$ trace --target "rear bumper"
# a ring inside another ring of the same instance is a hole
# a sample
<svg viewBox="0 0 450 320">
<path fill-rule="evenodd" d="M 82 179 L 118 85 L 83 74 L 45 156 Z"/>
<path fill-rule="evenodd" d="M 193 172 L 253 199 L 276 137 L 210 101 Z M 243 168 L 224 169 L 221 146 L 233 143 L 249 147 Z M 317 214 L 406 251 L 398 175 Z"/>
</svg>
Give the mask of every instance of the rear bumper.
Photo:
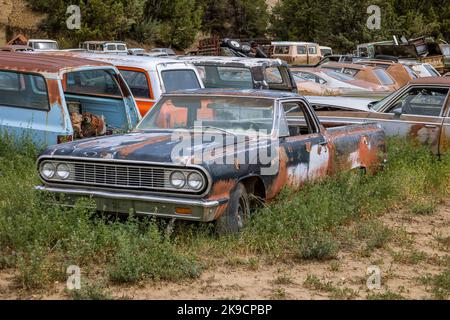
<svg viewBox="0 0 450 320">
<path fill-rule="evenodd" d="M 95 209 L 102 211 L 128 214 L 132 212 L 138 215 L 146 215 L 185 220 L 206 222 L 213 221 L 216 216 L 217 211 L 227 203 L 228 199 L 211 200 L 195 199 L 175 197 L 151 195 L 143 195 L 128 193 L 98 190 L 66 188 L 42 186 L 36 186 L 35 189 L 40 191 L 63 194 L 67 196 L 64 199 L 63 204 L 69 206 L 74 206 L 77 199 L 81 197 L 91 197 L 95 202 Z M 177 213 L 177 209 L 183 209 L 191 213 Z"/>
</svg>

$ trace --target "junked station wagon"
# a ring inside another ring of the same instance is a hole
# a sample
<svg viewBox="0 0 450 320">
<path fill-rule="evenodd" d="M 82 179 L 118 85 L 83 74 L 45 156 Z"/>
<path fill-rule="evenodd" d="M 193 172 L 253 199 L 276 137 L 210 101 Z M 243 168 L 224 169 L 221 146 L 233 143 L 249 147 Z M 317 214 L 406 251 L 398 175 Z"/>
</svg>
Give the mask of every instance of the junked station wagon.
<svg viewBox="0 0 450 320">
<path fill-rule="evenodd" d="M 0 130 L 8 132 L 17 137 L 28 136 L 38 145 L 49 145 L 86 137 L 118 132 L 127 132 L 134 128 L 140 118 L 135 102 L 129 89 L 119 72 L 115 67 L 109 64 L 76 58 L 60 57 L 29 53 L 0 53 Z"/>
<path fill-rule="evenodd" d="M 263 200 L 273 199 L 285 185 L 298 189 L 307 181 L 312 181 L 337 172 L 355 169 L 376 170 L 385 159 L 385 144 L 384 133 L 377 124 L 325 127 L 321 124 L 307 101 L 299 95 L 293 93 L 258 90 L 234 90 L 201 89 L 197 90 L 164 94 L 132 133 L 113 137 L 103 137 L 77 141 L 48 147 L 38 159 L 38 170 L 43 183 L 36 189 L 64 195 L 65 204 L 72 205 L 77 197 L 92 197 L 98 210 L 128 214 L 133 211 L 137 214 L 204 222 L 216 221 L 217 232 L 221 234 L 238 232 L 248 220 L 256 199 Z"/>
</svg>

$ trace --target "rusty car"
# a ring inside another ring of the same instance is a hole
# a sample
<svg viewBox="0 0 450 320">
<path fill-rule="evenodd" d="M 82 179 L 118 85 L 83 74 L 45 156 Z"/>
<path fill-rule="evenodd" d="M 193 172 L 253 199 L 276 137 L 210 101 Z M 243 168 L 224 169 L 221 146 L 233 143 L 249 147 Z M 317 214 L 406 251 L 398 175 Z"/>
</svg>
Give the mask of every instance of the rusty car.
<svg viewBox="0 0 450 320">
<path fill-rule="evenodd" d="M 394 79 L 388 74 L 384 68 L 352 63 L 340 63 L 331 62 L 320 65 L 320 68 L 329 69 L 348 74 L 354 77 L 355 79 L 370 82 L 382 86 L 387 87 L 389 91 L 394 91 L 400 88 L 402 86 Z"/>
<path fill-rule="evenodd" d="M 450 147 L 450 101 L 449 97 L 450 85 L 450 77 L 429 77 L 414 80 L 399 90 L 379 101 L 373 101 L 369 103 L 362 101 L 356 101 L 356 105 L 352 105 L 351 98 L 339 103 L 340 97 L 334 97 L 327 101 L 321 97 L 308 97 L 308 101 L 313 106 L 323 124 L 358 123 L 371 122 L 375 121 L 381 125 L 388 136 L 396 136 L 413 139 L 423 144 L 428 145 L 433 153 L 439 155 L 449 151 Z"/>
<path fill-rule="evenodd" d="M 331 125 L 326 128 L 321 124 L 307 101 L 301 96 L 294 93 L 252 89 L 247 90 L 199 89 L 164 94 L 132 133 L 110 137 L 92 138 L 48 147 L 39 157 L 37 165 L 42 184 L 37 186 L 36 190 L 65 195 L 63 201 L 65 205 L 73 205 L 78 197 L 91 197 L 93 207 L 104 212 L 129 213 L 185 220 L 208 222 L 215 221 L 218 234 L 237 233 L 247 222 L 254 205 L 274 198 L 284 186 L 299 189 L 306 181 L 313 181 L 338 172 L 351 170 L 373 172 L 385 161 L 385 134 L 378 124 Z"/>
<path fill-rule="evenodd" d="M 403 86 L 410 81 L 419 78 L 410 67 L 406 65 L 396 62 L 385 60 L 376 59 L 372 59 L 368 60 L 364 59 L 365 60 L 360 60 L 353 63 L 369 66 L 383 68 L 395 81 L 399 86 Z"/>
<path fill-rule="evenodd" d="M 389 92 L 389 88 L 366 81 L 356 79 L 351 75 L 324 68 L 291 67 L 290 69 L 296 78 L 298 92 L 303 95 L 331 95 L 335 96 L 344 95 L 359 95 L 364 93 L 377 92 Z M 316 85 L 312 87 L 308 81 Z"/>
<path fill-rule="evenodd" d="M 204 83 L 205 88 L 254 89 L 264 89 L 284 91 L 297 92 L 296 83 L 286 63 L 277 59 L 239 57 L 191 56 L 178 57 L 179 61 L 186 61 L 190 62 L 196 66 Z"/>
<path fill-rule="evenodd" d="M 9 133 L 16 137 L 28 136 L 38 145 L 46 145 L 59 143 L 77 138 L 82 138 L 118 132 L 127 132 L 134 128 L 140 118 L 137 107 L 129 88 L 117 69 L 113 65 L 84 59 L 52 56 L 41 54 L 0 52 L 0 129 Z"/>
</svg>

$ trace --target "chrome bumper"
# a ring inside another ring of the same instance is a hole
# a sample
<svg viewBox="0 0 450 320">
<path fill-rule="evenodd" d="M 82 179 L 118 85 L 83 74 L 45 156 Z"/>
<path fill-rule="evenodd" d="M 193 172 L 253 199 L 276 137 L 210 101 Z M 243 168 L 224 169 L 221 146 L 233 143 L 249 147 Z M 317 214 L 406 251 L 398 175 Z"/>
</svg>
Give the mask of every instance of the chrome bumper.
<svg viewBox="0 0 450 320">
<path fill-rule="evenodd" d="M 54 193 L 60 193 L 68 196 L 68 201 L 62 202 L 66 205 L 73 206 L 77 198 L 82 197 L 90 197 L 96 202 L 96 209 L 102 211 L 124 213 L 129 214 L 131 209 L 136 215 L 148 215 L 186 220 L 209 222 L 213 220 L 219 207 L 227 202 L 227 199 L 214 200 L 210 201 L 199 199 L 194 199 L 152 195 L 142 195 L 127 193 L 96 190 L 66 188 L 42 186 L 35 186 L 36 190 Z M 191 214 L 181 214 L 176 212 L 176 208 L 191 209 Z"/>
</svg>

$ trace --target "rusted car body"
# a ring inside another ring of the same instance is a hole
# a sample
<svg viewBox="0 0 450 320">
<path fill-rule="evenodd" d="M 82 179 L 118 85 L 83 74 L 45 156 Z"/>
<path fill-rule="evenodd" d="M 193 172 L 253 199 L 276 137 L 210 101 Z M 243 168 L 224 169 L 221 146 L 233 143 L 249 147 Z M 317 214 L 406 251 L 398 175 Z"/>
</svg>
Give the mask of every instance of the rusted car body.
<svg viewBox="0 0 450 320">
<path fill-rule="evenodd" d="M 117 69 L 111 64 L 76 58 L 50 56 L 41 54 L 0 52 L 0 130 L 9 132 L 17 137 L 28 136 L 38 145 L 49 145 L 84 137 L 117 132 L 127 132 L 134 128 L 140 118 L 136 104 L 128 87 Z"/>
<path fill-rule="evenodd" d="M 296 83 L 286 62 L 276 59 L 237 57 L 191 56 L 178 57 L 179 61 L 186 61 L 194 64 L 197 68 L 203 81 L 205 88 L 250 89 L 265 89 L 282 91 L 297 92 Z"/>
<path fill-rule="evenodd" d="M 377 124 L 324 127 L 319 121 L 307 101 L 302 97 L 293 93 L 259 90 L 234 90 L 201 89 L 164 94 L 132 133 L 113 137 L 105 137 L 53 146 L 44 151 L 37 162 L 43 185 L 37 186 L 38 190 L 65 194 L 70 197 L 90 196 L 95 200 L 97 209 L 109 212 L 131 213 L 205 222 L 216 220 L 219 233 L 236 233 L 248 219 L 253 199 L 269 200 L 274 198 L 284 186 L 300 189 L 306 181 L 312 181 L 342 171 L 364 168 L 370 171 L 376 170 L 385 160 L 385 134 Z M 173 119 L 169 115 L 184 113 L 184 118 Z"/>
<path fill-rule="evenodd" d="M 289 42 L 282 41 L 278 42 L 272 42 L 273 50 L 272 58 L 279 59 L 283 60 L 292 65 L 315 65 L 324 57 L 321 52 L 320 46 L 318 44 L 309 42 Z"/>
<path fill-rule="evenodd" d="M 336 96 L 343 95 L 362 94 L 365 92 L 371 92 L 375 91 L 380 92 L 387 92 L 390 90 L 386 87 L 369 82 L 355 79 L 353 76 L 339 72 L 330 69 L 322 68 L 291 67 L 290 70 L 296 76 L 300 77 L 300 79 L 296 78 L 297 87 L 299 94 L 306 95 L 331 95 Z M 312 82 L 316 86 L 313 86 L 307 82 Z M 307 78 L 308 81 L 302 80 Z"/>
<path fill-rule="evenodd" d="M 385 69 L 388 74 L 394 79 L 399 86 L 403 86 L 410 81 L 418 78 L 416 74 L 407 66 L 400 63 L 396 63 L 391 61 L 375 60 L 361 60 L 354 63 L 375 67 L 379 67 Z"/>
<path fill-rule="evenodd" d="M 340 72 L 352 75 L 356 79 L 365 81 L 370 82 L 382 86 L 387 87 L 389 91 L 394 91 L 400 88 L 402 86 L 394 80 L 383 68 L 364 65 L 358 64 L 338 63 L 331 62 L 323 64 L 319 68 L 331 69 Z"/>
<path fill-rule="evenodd" d="M 325 125 L 330 124 L 376 122 L 382 126 L 388 136 L 396 136 L 415 139 L 421 143 L 429 146 L 433 154 L 442 154 L 450 150 L 450 101 L 449 97 L 450 85 L 450 77 L 429 77 L 416 79 L 396 92 L 379 101 L 359 106 L 353 106 L 338 103 L 339 96 L 333 101 L 324 102 L 312 97 L 308 98 L 310 102 L 317 111 L 318 116 Z"/>
</svg>

